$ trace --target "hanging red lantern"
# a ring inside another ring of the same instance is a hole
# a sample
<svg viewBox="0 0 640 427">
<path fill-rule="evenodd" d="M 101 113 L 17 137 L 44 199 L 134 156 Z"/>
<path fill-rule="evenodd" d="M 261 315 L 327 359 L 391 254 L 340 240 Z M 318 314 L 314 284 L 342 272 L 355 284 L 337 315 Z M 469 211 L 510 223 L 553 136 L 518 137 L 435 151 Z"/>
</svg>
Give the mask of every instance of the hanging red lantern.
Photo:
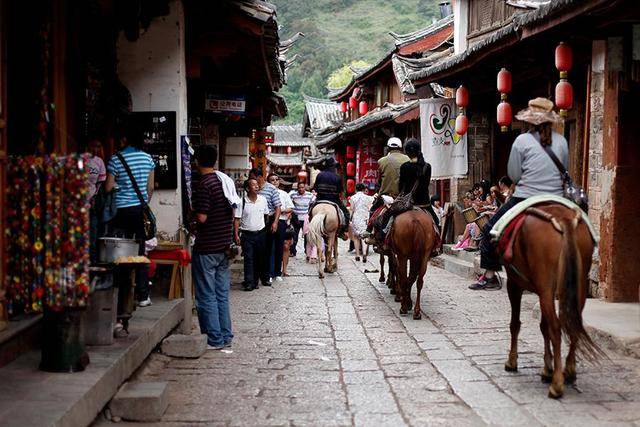
<svg viewBox="0 0 640 427">
<path fill-rule="evenodd" d="M 348 109 L 348 106 L 346 101 L 343 101 L 339 103 L 339 109 L 342 113 L 346 113 Z"/>
<path fill-rule="evenodd" d="M 468 117 L 465 115 L 460 115 L 456 118 L 455 125 L 455 130 L 458 135 L 463 135 L 467 132 L 469 125 Z"/>
<path fill-rule="evenodd" d="M 556 85 L 555 92 L 555 102 L 556 106 L 560 109 L 560 115 L 565 118 L 567 114 L 567 110 L 572 108 L 573 102 L 573 90 L 572 86 L 569 82 L 563 79 Z"/>
<path fill-rule="evenodd" d="M 368 112 L 368 106 L 367 102 L 363 101 L 362 100 L 359 104 L 359 114 L 362 116 L 366 115 Z"/>
<path fill-rule="evenodd" d="M 356 150 L 355 146 L 349 145 L 347 145 L 346 148 L 346 158 L 349 159 L 354 159 L 356 156 Z"/>
<path fill-rule="evenodd" d="M 456 105 L 461 108 L 465 108 L 468 106 L 469 102 L 469 95 L 468 91 L 465 87 L 461 85 L 456 91 Z"/>
<path fill-rule="evenodd" d="M 355 179 L 349 178 L 348 180 L 347 178 L 346 185 L 347 193 L 350 194 L 356 193 L 355 192 L 356 187 L 356 183 Z"/>
<path fill-rule="evenodd" d="M 286 152 L 287 154 L 291 154 L 292 150 L 292 147 L 291 146 L 287 146 L 286 148 Z"/>
<path fill-rule="evenodd" d="M 358 100 L 354 97 L 353 96 L 349 98 L 349 106 L 351 110 L 355 110 L 358 106 Z"/>
<path fill-rule="evenodd" d="M 298 182 L 306 182 L 307 178 L 307 172 L 304 170 L 300 170 L 297 175 L 298 179 Z"/>
<path fill-rule="evenodd" d="M 348 162 L 346 166 L 346 173 L 348 177 L 354 177 L 356 173 L 356 164 L 353 162 Z"/>
<path fill-rule="evenodd" d="M 512 122 L 512 107 L 507 101 L 503 101 L 498 104 L 497 110 L 497 122 L 501 127 L 501 131 L 504 132 L 508 131 L 508 127 Z"/>
<path fill-rule="evenodd" d="M 568 71 L 572 68 L 573 60 L 573 56 L 571 47 L 562 41 L 556 48 L 555 53 L 555 64 L 556 68 L 560 71 L 560 78 L 566 78 Z"/>
<path fill-rule="evenodd" d="M 497 88 L 499 92 L 503 95 L 510 93 L 512 89 L 512 77 L 511 73 L 506 68 L 502 68 L 499 72 L 497 76 Z"/>
</svg>

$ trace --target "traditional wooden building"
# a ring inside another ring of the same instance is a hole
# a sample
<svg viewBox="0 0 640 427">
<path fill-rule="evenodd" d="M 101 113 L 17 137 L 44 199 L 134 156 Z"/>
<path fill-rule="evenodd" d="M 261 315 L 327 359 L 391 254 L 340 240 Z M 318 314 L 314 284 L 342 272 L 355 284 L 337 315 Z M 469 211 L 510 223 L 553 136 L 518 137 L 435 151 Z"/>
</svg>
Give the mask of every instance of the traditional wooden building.
<svg viewBox="0 0 640 427">
<path fill-rule="evenodd" d="M 525 107 L 529 99 L 539 96 L 555 99 L 554 89 L 559 80 L 559 73 L 554 63 L 554 51 L 562 41 L 570 46 L 574 59 L 567 78 L 573 87 L 573 107 L 569 109 L 563 126 L 558 129 L 568 139 L 570 150 L 569 173 L 588 190 L 590 198 L 590 217 L 600 233 L 599 270 L 592 271 L 593 293 L 610 301 L 639 301 L 640 267 L 633 261 L 634 243 L 640 236 L 640 228 L 633 226 L 639 198 L 628 196 L 639 177 L 640 148 L 635 142 L 639 122 L 632 118 L 640 91 L 640 9 L 635 1 L 578 1 L 566 0 L 549 2 L 488 0 L 460 0 L 455 3 L 455 55 L 407 65 L 403 78 L 407 87 L 420 92 L 438 86 L 452 88 L 464 85 L 470 92 L 468 143 L 469 147 L 469 173 L 467 179 L 454 179 L 451 183 L 452 198 L 458 200 L 471 185 L 483 178 L 495 181 L 505 174 L 509 151 L 514 138 L 524 130 L 523 124 L 515 122 L 503 133 L 496 122 L 496 107 L 501 98 L 496 88 L 496 77 L 501 68 L 509 69 L 513 77 L 513 87 L 508 99 L 515 112 Z"/>
<path fill-rule="evenodd" d="M 267 144 L 267 161 L 269 165 L 270 171 L 277 173 L 283 179 L 288 183 L 292 184 L 298 181 L 300 172 L 305 171 L 304 177 L 306 177 L 305 159 L 315 154 L 315 148 L 312 138 L 303 137 L 303 127 L 300 123 L 296 125 L 274 125 L 269 127 L 268 131 L 273 133 L 273 142 Z"/>
</svg>

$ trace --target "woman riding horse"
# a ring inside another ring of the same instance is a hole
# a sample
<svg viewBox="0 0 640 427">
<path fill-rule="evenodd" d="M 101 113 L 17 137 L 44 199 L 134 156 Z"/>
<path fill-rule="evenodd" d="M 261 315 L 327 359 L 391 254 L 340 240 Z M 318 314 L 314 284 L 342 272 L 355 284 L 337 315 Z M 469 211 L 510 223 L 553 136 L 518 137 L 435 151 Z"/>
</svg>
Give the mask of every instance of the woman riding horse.
<svg viewBox="0 0 640 427">
<path fill-rule="evenodd" d="M 543 147 L 548 145 L 566 168 L 568 161 L 568 145 L 565 138 L 552 130 L 552 124 L 561 122 L 560 116 L 553 111 L 553 102 L 544 98 L 536 98 L 528 102 L 530 107 L 516 114 L 517 119 L 530 124 L 531 130 L 518 136 L 512 146 L 508 164 L 508 175 L 515 184 L 515 191 L 508 201 L 499 208 L 483 229 L 483 238 L 480 244 L 481 260 L 481 267 L 486 270 L 477 282 L 468 287 L 473 290 L 489 290 L 500 289 L 501 285 L 496 275 L 501 268 L 500 261 L 489 233 L 498 220 L 511 208 L 529 197 L 546 194 L 563 196 L 563 180 L 559 171 Z"/>
</svg>

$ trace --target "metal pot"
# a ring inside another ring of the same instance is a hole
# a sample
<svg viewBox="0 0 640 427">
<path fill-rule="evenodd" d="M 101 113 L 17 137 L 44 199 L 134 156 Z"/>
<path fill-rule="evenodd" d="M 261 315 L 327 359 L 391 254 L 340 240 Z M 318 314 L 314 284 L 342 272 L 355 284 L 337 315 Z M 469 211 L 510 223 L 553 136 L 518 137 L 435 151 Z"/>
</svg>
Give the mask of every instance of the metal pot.
<svg viewBox="0 0 640 427">
<path fill-rule="evenodd" d="M 102 263 L 110 263 L 115 262 L 116 259 L 120 257 L 137 256 L 139 253 L 139 244 L 137 240 L 113 237 L 104 237 L 98 239 L 99 261 Z"/>
</svg>

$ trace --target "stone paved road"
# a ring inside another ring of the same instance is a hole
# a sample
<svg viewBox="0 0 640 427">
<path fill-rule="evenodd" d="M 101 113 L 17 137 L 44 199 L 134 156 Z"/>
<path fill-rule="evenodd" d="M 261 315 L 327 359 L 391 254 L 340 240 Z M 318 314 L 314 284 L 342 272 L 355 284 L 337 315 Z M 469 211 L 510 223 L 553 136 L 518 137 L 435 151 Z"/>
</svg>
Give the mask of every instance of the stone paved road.
<svg viewBox="0 0 640 427">
<path fill-rule="evenodd" d="M 640 361 L 611 354 L 611 360 L 597 367 L 579 364 L 577 385 L 567 388 L 565 397 L 558 401 L 546 398 L 547 388 L 537 376 L 542 364 L 542 339 L 536 322 L 530 315 L 536 298 L 525 294 L 520 339 L 519 373 L 505 373 L 503 366 L 508 349 L 509 304 L 505 291 L 467 291 L 465 280 L 437 268 L 429 267 L 423 299 L 423 321 L 397 315 L 398 309 L 384 285 L 377 284 L 377 274 L 364 273 L 365 268 L 375 268 L 373 264 L 354 263 L 352 255 L 342 255 L 339 273 L 320 281 L 314 274 L 315 268 L 299 260 L 294 261 L 291 277 L 273 287 L 246 293 L 233 286 L 232 298 L 235 339 L 232 354 L 210 351 L 198 360 L 170 359 L 155 352 L 137 375 L 140 380 L 164 380 L 170 382 L 170 404 L 162 422 L 173 425 L 225 425 L 402 426 L 442 425 L 461 426 L 492 425 L 619 425 L 640 426 Z"/>
</svg>

